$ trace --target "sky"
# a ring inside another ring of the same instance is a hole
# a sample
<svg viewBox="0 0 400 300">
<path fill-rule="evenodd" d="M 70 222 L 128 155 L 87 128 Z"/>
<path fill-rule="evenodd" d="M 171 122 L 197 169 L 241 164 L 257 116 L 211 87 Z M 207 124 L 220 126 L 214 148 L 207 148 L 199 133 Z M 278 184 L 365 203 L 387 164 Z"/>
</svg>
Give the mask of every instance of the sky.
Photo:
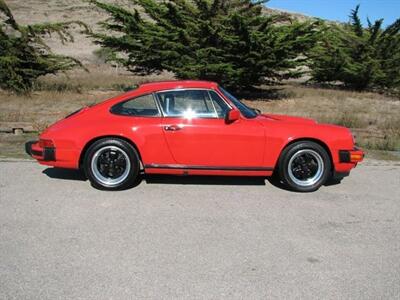
<svg viewBox="0 0 400 300">
<path fill-rule="evenodd" d="M 357 4 L 360 4 L 360 8 L 359 15 L 365 25 L 367 24 L 367 16 L 372 21 L 382 18 L 384 18 L 384 27 L 393 23 L 396 19 L 400 18 L 400 0 L 271 0 L 267 3 L 267 7 L 285 10 L 291 12 L 295 12 L 307 15 L 335 21 L 348 22 L 350 11 L 355 8 Z"/>
</svg>

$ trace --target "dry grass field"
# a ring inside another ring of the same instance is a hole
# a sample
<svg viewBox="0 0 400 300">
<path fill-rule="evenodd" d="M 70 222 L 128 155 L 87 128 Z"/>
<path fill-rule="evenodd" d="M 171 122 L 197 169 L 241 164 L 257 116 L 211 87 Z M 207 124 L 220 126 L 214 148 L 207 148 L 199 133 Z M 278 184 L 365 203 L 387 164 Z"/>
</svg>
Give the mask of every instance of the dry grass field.
<svg viewBox="0 0 400 300">
<path fill-rule="evenodd" d="M 314 118 L 320 122 L 332 123 L 349 127 L 355 133 L 358 145 L 366 149 L 372 157 L 393 160 L 398 160 L 400 149 L 400 99 L 379 94 L 366 92 L 362 93 L 349 91 L 309 87 L 296 83 L 274 87 L 265 87 L 261 93 L 239 96 L 249 105 L 267 113 L 287 114 Z M 173 79 L 171 74 L 156 75 L 143 77 L 120 71 L 104 65 L 100 67 L 91 66 L 89 73 L 81 70 L 74 71 L 66 75 L 50 76 L 41 79 L 38 89 L 30 96 L 21 96 L 0 91 L 0 122 L 29 122 L 39 132 L 50 124 L 83 106 L 93 104 L 119 94 L 124 90 L 144 82 L 160 80 Z M 36 135 L 34 134 L 17 136 L 8 134 L 0 134 L 0 157 L 25 157 L 23 150 L 23 143 Z"/>
</svg>

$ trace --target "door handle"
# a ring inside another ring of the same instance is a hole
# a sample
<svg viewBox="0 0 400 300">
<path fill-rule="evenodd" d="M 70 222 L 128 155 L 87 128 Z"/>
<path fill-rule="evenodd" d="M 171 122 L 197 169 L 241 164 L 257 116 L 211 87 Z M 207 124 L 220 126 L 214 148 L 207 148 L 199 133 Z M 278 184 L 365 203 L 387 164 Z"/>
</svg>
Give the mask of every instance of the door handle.
<svg viewBox="0 0 400 300">
<path fill-rule="evenodd" d="M 177 131 L 182 129 L 182 127 L 177 125 L 167 125 L 169 126 L 165 126 L 164 129 L 166 131 Z"/>
</svg>

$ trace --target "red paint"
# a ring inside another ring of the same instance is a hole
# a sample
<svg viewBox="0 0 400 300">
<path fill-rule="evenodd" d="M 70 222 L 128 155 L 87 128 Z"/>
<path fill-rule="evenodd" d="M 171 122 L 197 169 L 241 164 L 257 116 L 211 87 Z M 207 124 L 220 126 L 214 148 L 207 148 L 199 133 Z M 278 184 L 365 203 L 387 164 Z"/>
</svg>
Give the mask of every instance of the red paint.
<svg viewBox="0 0 400 300">
<path fill-rule="evenodd" d="M 216 91 L 232 108 L 236 107 L 219 92 L 217 83 L 198 81 L 171 81 L 143 84 L 137 89 L 103 102 L 90 108 L 86 108 L 75 114 L 52 125 L 40 135 L 40 140 L 45 140 L 47 145 L 54 144 L 56 151 L 56 160 L 44 162 L 41 156 L 32 156 L 43 164 L 58 167 L 78 169 L 84 149 L 95 139 L 112 136 L 126 139 L 135 145 L 139 152 L 143 165 L 171 165 L 236 167 L 249 168 L 249 170 L 215 170 L 145 169 L 146 173 L 177 174 L 216 175 L 253 175 L 270 176 L 272 171 L 258 171 L 250 170 L 253 167 L 275 168 L 281 151 L 291 142 L 304 139 L 317 141 L 326 147 L 332 158 L 334 170 L 338 172 L 348 172 L 361 160 L 351 163 L 339 163 L 339 150 L 351 150 L 355 148 L 350 130 L 343 127 L 317 123 L 310 119 L 277 115 L 264 114 L 252 119 L 246 119 L 235 109 L 230 115 L 233 121 L 228 123 L 225 119 L 178 118 L 121 116 L 110 113 L 110 108 L 117 103 L 142 95 L 164 90 L 181 89 L 207 89 Z M 32 146 L 33 150 L 39 151 L 43 150 L 38 143 Z M 165 126 L 172 126 L 172 131 L 166 131 Z M 355 154 L 364 154 L 361 150 Z"/>
</svg>

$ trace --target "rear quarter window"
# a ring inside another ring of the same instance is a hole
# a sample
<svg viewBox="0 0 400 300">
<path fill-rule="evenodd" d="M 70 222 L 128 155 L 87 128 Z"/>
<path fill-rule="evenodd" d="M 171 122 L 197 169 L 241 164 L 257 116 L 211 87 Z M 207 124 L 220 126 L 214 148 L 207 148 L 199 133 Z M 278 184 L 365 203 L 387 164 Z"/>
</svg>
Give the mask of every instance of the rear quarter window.
<svg viewBox="0 0 400 300">
<path fill-rule="evenodd" d="M 160 112 L 158 108 L 154 98 L 152 94 L 148 94 L 131 99 L 117 104 L 112 107 L 110 111 L 114 114 L 119 115 L 129 116 L 150 117 L 155 117 L 160 116 Z"/>
</svg>

